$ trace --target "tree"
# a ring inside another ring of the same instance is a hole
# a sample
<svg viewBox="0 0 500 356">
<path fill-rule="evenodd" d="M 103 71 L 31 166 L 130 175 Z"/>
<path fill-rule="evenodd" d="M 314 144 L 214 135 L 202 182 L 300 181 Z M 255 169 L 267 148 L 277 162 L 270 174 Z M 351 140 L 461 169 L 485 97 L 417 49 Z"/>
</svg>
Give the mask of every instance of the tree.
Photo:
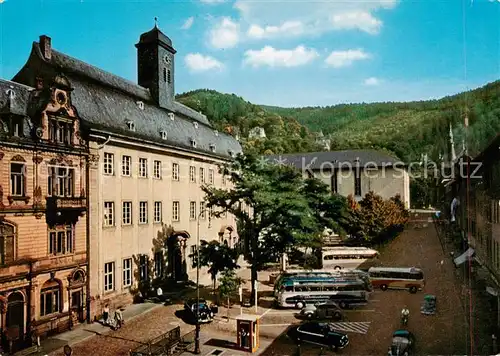
<svg viewBox="0 0 500 356">
<path fill-rule="evenodd" d="M 243 155 L 239 154 L 230 165 L 221 167 L 221 173 L 229 177 L 233 187 L 229 189 L 223 189 L 207 186 L 202 188 L 206 195 L 207 207 L 217 207 L 212 213 L 217 217 L 226 212 L 236 217 L 238 233 L 244 244 L 244 257 L 251 265 L 252 299 L 255 294 L 255 282 L 258 276 L 258 271 L 262 269 L 267 262 L 276 261 L 286 250 L 288 246 L 293 245 L 301 234 L 309 235 L 318 228 L 315 214 L 309 206 L 306 196 L 301 193 L 304 181 L 300 174 L 292 167 L 273 164 L 260 159 L 253 155 Z"/>
<path fill-rule="evenodd" d="M 222 276 L 220 280 L 219 289 L 219 295 L 223 301 L 225 298 L 227 301 L 227 317 L 229 321 L 230 298 L 235 295 L 239 288 L 243 284 L 243 279 L 237 276 L 233 269 L 229 269 L 222 272 Z"/>
<path fill-rule="evenodd" d="M 236 262 L 238 258 L 238 251 L 230 247 L 226 244 L 222 244 L 215 240 L 208 242 L 203 239 L 200 243 L 199 257 L 200 267 L 209 267 L 208 272 L 211 276 L 213 283 L 213 288 L 215 291 L 217 275 L 221 272 L 238 268 L 240 267 Z M 193 267 L 197 267 L 197 254 L 195 253 L 190 255 L 193 261 Z"/>
</svg>

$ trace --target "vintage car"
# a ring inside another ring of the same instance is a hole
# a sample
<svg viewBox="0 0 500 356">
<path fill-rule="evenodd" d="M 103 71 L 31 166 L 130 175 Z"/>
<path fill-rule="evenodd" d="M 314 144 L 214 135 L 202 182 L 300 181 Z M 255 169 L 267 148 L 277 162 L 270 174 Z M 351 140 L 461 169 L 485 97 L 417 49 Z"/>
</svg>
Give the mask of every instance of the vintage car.
<svg viewBox="0 0 500 356">
<path fill-rule="evenodd" d="M 425 295 L 424 300 L 421 306 L 421 313 L 425 315 L 432 315 L 436 314 L 436 303 L 437 299 L 436 296 L 432 295 L 428 294 L 430 295 Z"/>
<path fill-rule="evenodd" d="M 303 342 L 327 348 L 336 351 L 344 348 L 350 343 L 347 334 L 335 330 L 331 324 L 315 322 L 306 322 L 302 324 L 293 326 L 287 331 L 287 335 L 299 345 Z"/>
<path fill-rule="evenodd" d="M 392 339 L 392 343 L 389 349 L 388 356 L 407 356 L 411 355 L 414 349 L 415 339 L 413 334 L 407 330 L 402 329 L 394 331 Z"/>
<path fill-rule="evenodd" d="M 319 303 L 315 305 L 310 304 L 305 306 L 301 311 L 299 316 L 304 317 L 308 319 L 331 319 L 340 320 L 344 317 L 341 309 L 336 303 L 332 302 L 327 302 L 325 303 Z"/>
<path fill-rule="evenodd" d="M 197 313 L 199 313 L 198 322 L 201 323 L 209 323 L 213 321 L 214 316 L 217 312 L 218 308 L 213 306 L 209 306 L 208 302 L 204 299 L 199 299 L 194 298 L 187 300 L 184 304 L 185 315 L 188 319 L 196 322 L 197 318 Z M 197 303 L 199 308 L 199 312 L 197 309 Z"/>
</svg>

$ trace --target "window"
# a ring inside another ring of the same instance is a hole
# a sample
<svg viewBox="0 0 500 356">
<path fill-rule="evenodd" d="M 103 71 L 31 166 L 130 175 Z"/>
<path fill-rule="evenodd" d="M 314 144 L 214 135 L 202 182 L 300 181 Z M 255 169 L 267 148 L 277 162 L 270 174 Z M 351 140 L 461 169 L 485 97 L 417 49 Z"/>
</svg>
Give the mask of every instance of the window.
<svg viewBox="0 0 500 356">
<path fill-rule="evenodd" d="M 196 202 L 191 201 L 190 204 L 190 219 L 192 220 L 196 219 Z"/>
<path fill-rule="evenodd" d="M 190 175 L 190 182 L 196 182 L 196 168 L 194 166 L 190 166 L 189 177 Z"/>
<path fill-rule="evenodd" d="M 180 180 L 179 179 L 179 167 L 178 163 L 173 163 L 172 168 L 172 179 L 176 181 Z"/>
<path fill-rule="evenodd" d="M 14 241 L 15 232 L 14 227 L 11 225 L 4 224 L 0 224 L 0 264 L 3 265 L 14 261 L 15 257 L 15 239 Z"/>
<path fill-rule="evenodd" d="M 147 160 L 146 158 L 139 158 L 139 177 L 147 178 L 148 169 Z"/>
<path fill-rule="evenodd" d="M 354 188 L 354 192 L 355 196 L 361 196 L 361 176 L 359 167 L 358 166 L 355 170 L 355 175 Z"/>
<path fill-rule="evenodd" d="M 123 287 L 127 287 L 131 285 L 132 283 L 132 258 L 128 258 L 123 260 L 123 277 L 122 284 L 123 282 Z"/>
<path fill-rule="evenodd" d="M 49 140 L 56 143 L 68 144 L 68 145 L 73 143 L 73 122 L 64 120 L 58 120 L 50 117 L 48 126 L 49 134 Z"/>
<path fill-rule="evenodd" d="M 163 253 L 162 251 L 156 251 L 154 255 L 154 268 L 156 278 L 164 276 L 163 275 L 163 266 L 164 262 Z"/>
<path fill-rule="evenodd" d="M 214 144 L 210 144 L 210 148 L 211 152 L 216 152 L 216 145 Z"/>
<path fill-rule="evenodd" d="M 125 225 L 131 225 L 132 223 L 132 202 L 128 201 L 126 201 L 122 203 L 122 224 Z"/>
<path fill-rule="evenodd" d="M 107 175 L 113 175 L 114 173 L 114 154 L 110 153 L 104 153 L 104 174 Z"/>
<path fill-rule="evenodd" d="M 171 71 L 169 70 L 167 70 L 167 80 L 168 84 L 171 84 Z"/>
<path fill-rule="evenodd" d="M 337 171 L 335 170 L 332 171 L 331 180 L 331 192 L 333 193 L 337 193 L 338 191 L 337 175 Z"/>
<path fill-rule="evenodd" d="M 139 258 L 139 275 L 140 281 L 146 281 L 148 277 L 149 273 L 148 272 L 148 256 L 144 254 L 141 254 Z"/>
<path fill-rule="evenodd" d="M 123 157 L 122 155 L 122 176 L 131 176 L 131 157 L 129 156 L 124 155 Z"/>
<path fill-rule="evenodd" d="M 213 169 L 209 169 L 209 184 L 213 184 L 214 182 L 214 171 Z"/>
<path fill-rule="evenodd" d="M 201 203 L 200 201 L 200 219 L 206 219 L 206 204 L 203 200 Z"/>
<path fill-rule="evenodd" d="M 201 184 L 205 183 L 205 175 L 204 168 L 200 167 L 199 171 L 200 170 L 199 174 L 200 176 L 200 183 L 203 183 Z"/>
<path fill-rule="evenodd" d="M 162 167 L 161 161 L 155 160 L 154 163 L 154 178 L 159 179 L 161 179 L 161 165 Z"/>
<path fill-rule="evenodd" d="M 74 245 L 73 237 L 74 237 L 72 224 L 67 226 L 62 226 L 54 228 L 49 230 L 49 254 L 53 255 L 62 254 L 72 253 Z"/>
<path fill-rule="evenodd" d="M 127 124 L 128 129 L 131 131 L 135 131 L 135 123 L 132 121 L 128 121 Z"/>
<path fill-rule="evenodd" d="M 25 171 L 25 164 L 19 163 L 11 163 L 10 167 L 11 167 L 10 179 L 11 181 L 11 196 L 21 197 L 25 196 L 25 178 L 26 180 Z"/>
<path fill-rule="evenodd" d="M 104 202 L 104 226 L 114 226 L 114 202 Z"/>
<path fill-rule="evenodd" d="M 114 279 L 115 263 L 113 262 L 107 262 L 109 263 L 105 263 L 104 270 L 104 291 L 106 292 L 113 291 L 114 289 Z"/>
<path fill-rule="evenodd" d="M 49 167 L 48 184 L 48 196 L 71 197 L 74 195 L 74 169 L 70 168 L 62 167 Z"/>
<path fill-rule="evenodd" d="M 163 68 L 163 76 L 164 82 L 167 82 L 167 69 L 165 68 Z"/>
<path fill-rule="evenodd" d="M 180 205 L 179 201 L 173 201 L 172 208 L 172 220 L 175 221 L 179 221 L 179 205 Z"/>
<path fill-rule="evenodd" d="M 162 219 L 162 202 L 158 201 L 157 200 L 154 204 L 154 223 L 161 223 Z"/>
<path fill-rule="evenodd" d="M 163 130 L 161 131 L 160 132 L 161 136 L 163 140 L 167 140 L 168 136 L 168 135 L 167 131 Z"/>
<path fill-rule="evenodd" d="M 146 224 L 148 221 L 148 215 L 147 206 L 147 202 L 142 201 L 142 202 L 139 203 L 139 223 L 142 224 Z"/>
<path fill-rule="evenodd" d="M 60 288 L 59 284 L 55 281 L 45 283 L 41 291 L 40 298 L 40 316 L 45 316 L 53 314 L 60 312 L 62 303 L 61 302 L 61 295 Z"/>
</svg>

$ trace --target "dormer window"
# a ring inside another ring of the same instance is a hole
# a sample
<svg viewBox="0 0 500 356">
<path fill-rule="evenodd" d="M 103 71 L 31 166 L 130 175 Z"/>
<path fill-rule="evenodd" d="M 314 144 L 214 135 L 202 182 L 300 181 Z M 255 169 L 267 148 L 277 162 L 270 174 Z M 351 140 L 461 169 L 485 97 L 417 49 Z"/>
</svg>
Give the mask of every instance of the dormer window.
<svg viewBox="0 0 500 356">
<path fill-rule="evenodd" d="M 163 130 L 161 131 L 160 132 L 161 136 L 163 140 L 166 140 L 167 138 L 167 131 Z"/>
<path fill-rule="evenodd" d="M 191 140 L 191 145 L 194 149 L 195 148 L 197 147 L 197 143 L 195 139 L 193 137 Z"/>
<path fill-rule="evenodd" d="M 74 128 L 72 120 L 57 117 L 50 117 L 48 125 L 49 135 L 49 139 L 51 142 L 65 144 L 69 145 L 73 144 Z"/>
<path fill-rule="evenodd" d="M 135 123 L 132 121 L 127 121 L 127 126 L 130 131 L 135 131 Z"/>
<path fill-rule="evenodd" d="M 197 129 L 198 127 L 198 123 L 197 122 L 193 122 L 194 127 Z"/>
<path fill-rule="evenodd" d="M 210 144 L 210 148 L 211 152 L 215 152 L 216 150 L 216 145 L 214 144 Z"/>
<path fill-rule="evenodd" d="M 232 150 L 228 150 L 228 152 L 230 156 L 230 157 L 234 158 L 234 151 Z"/>
<path fill-rule="evenodd" d="M 174 114 L 175 113 L 168 113 L 168 117 L 173 121 L 175 117 Z"/>
<path fill-rule="evenodd" d="M 215 137 L 216 136 L 220 135 L 219 134 L 218 130 L 214 130 Z"/>
<path fill-rule="evenodd" d="M 137 101 L 136 103 L 140 110 L 144 110 L 144 102 L 140 101 Z"/>
</svg>

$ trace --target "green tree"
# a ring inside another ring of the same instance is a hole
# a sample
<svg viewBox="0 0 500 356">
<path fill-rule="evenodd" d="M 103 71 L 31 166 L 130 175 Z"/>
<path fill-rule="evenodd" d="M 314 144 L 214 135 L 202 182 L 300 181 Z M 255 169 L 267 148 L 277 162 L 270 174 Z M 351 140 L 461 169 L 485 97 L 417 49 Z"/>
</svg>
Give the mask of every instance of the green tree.
<svg viewBox="0 0 500 356">
<path fill-rule="evenodd" d="M 233 269 L 229 269 L 224 271 L 223 270 L 220 280 L 219 287 L 218 292 L 219 290 L 219 295 L 222 300 L 227 300 L 227 317 L 229 321 L 229 310 L 231 306 L 230 301 L 231 297 L 235 296 L 239 289 L 239 288 L 243 283 L 243 279 L 237 276 Z"/>
<path fill-rule="evenodd" d="M 208 242 L 203 239 L 200 243 L 199 257 L 200 267 L 209 267 L 208 272 L 211 276 L 214 291 L 216 288 L 217 275 L 222 271 L 233 270 L 240 267 L 237 263 L 238 255 L 238 251 L 230 247 L 226 244 L 222 244 L 215 240 Z M 193 267 L 197 267 L 197 254 L 195 253 L 190 255 L 193 261 Z"/>
<path fill-rule="evenodd" d="M 224 189 L 208 186 L 202 188 L 206 194 L 207 207 L 217 207 L 213 214 L 218 217 L 223 213 L 228 212 L 236 218 L 238 233 L 244 244 L 244 256 L 251 266 L 252 298 L 255 294 L 255 283 L 259 272 L 267 262 L 277 261 L 289 246 L 293 245 L 301 234 L 310 235 L 313 231 L 317 231 L 318 224 L 305 196 L 301 193 L 304 181 L 300 175 L 294 168 L 267 163 L 253 155 L 238 155 L 230 166 L 221 166 L 221 173 L 229 177 L 233 188 Z"/>
</svg>

